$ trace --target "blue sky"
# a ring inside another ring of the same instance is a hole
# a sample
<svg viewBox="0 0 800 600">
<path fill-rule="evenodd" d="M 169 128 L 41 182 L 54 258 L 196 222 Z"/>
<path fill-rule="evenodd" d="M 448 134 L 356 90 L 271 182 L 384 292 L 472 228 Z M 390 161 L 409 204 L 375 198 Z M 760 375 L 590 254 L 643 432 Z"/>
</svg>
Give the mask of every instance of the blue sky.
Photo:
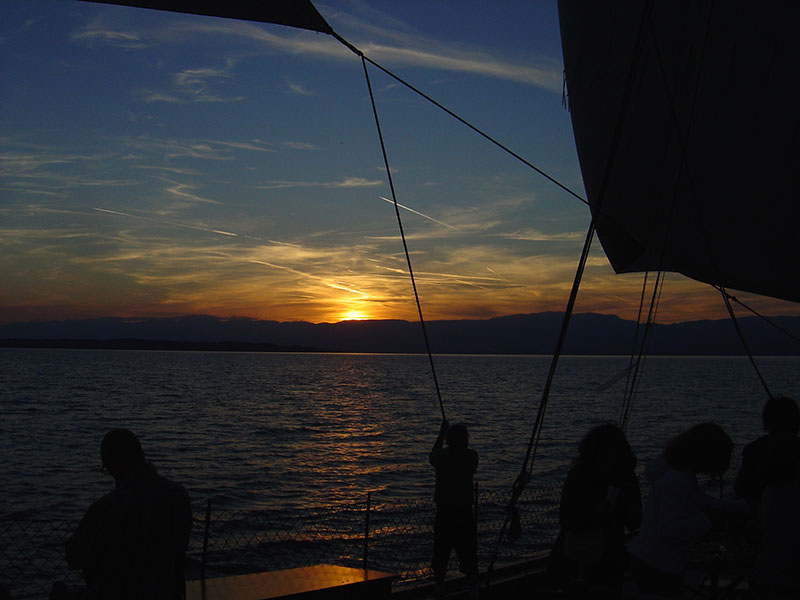
<svg viewBox="0 0 800 600">
<path fill-rule="evenodd" d="M 282 320 L 336 321 L 348 318 L 417 318 L 393 206 L 381 198 L 391 197 L 360 59 L 330 36 L 284 27 L 64 0 L 1 1 L 0 6 L 0 279 L 0 322 L 104 316 L 152 316 L 197 313 Z M 481 318 L 564 308 L 589 217 L 587 207 L 372 66 L 369 71 L 426 318 Z M 582 195 L 583 191 L 567 110 L 562 105 L 562 63 L 555 1 L 329 1 L 314 4 L 337 32 L 372 58 Z M 598 243 L 594 246 L 577 309 L 636 317 L 641 275 L 614 276 Z M 721 302 L 711 289 L 676 275 L 668 277 L 661 309 L 662 321 L 723 316 Z M 796 311 L 792 305 L 763 300 L 758 307 L 771 314 Z"/>
</svg>

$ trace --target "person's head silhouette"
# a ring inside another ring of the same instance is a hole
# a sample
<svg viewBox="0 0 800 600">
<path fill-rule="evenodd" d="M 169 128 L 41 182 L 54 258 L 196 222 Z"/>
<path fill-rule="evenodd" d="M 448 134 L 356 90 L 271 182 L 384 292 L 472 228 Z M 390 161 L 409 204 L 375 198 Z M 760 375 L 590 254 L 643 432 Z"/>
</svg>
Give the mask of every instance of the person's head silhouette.
<svg viewBox="0 0 800 600">
<path fill-rule="evenodd" d="M 769 433 L 776 434 L 787 434 L 793 436 L 797 435 L 800 430 L 800 409 L 793 399 L 785 396 L 778 396 L 776 397 L 771 397 L 766 403 L 763 409 L 762 416 L 764 427 Z"/>
<path fill-rule="evenodd" d="M 101 443 L 101 457 L 103 468 L 110 472 L 113 477 L 117 479 L 141 468 L 146 464 L 145 454 L 136 435 L 128 429 L 118 428 L 110 431 L 105 435 Z"/>
<path fill-rule="evenodd" d="M 720 425 L 711 422 L 707 422 L 696 425 L 685 431 L 668 442 L 664 451 L 664 459 L 675 469 L 718 476 L 724 473 L 728 468 L 733 447 L 732 440 Z"/>
<path fill-rule="evenodd" d="M 469 437 L 466 425 L 462 423 L 457 423 L 449 426 L 446 435 L 446 439 L 448 446 L 455 448 L 468 448 Z"/>
</svg>

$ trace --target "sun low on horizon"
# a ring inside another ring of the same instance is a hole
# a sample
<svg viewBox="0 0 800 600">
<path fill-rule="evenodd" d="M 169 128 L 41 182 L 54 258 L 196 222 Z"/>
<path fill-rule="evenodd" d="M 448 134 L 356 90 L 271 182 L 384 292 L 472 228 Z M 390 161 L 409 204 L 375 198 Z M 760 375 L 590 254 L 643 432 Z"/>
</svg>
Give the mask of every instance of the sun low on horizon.
<svg viewBox="0 0 800 600">
<path fill-rule="evenodd" d="M 46 0 L 34 3 L 0 2 L 0 69 L 5 85 L 0 88 L 0 282 L 0 323 L 106 317 L 149 317 L 184 315 L 241 316 L 274 321 L 418 320 L 415 286 L 425 320 L 472 319 L 564 310 L 590 217 L 587 207 L 379 69 L 367 68 L 389 166 L 390 182 L 362 66 L 356 56 L 332 37 L 280 26 L 93 3 Z M 579 193 L 583 187 L 569 116 L 562 104 L 562 61 L 555 2 L 519 3 L 517 12 L 493 10 L 492 3 L 470 2 L 469 9 L 419 0 L 367 4 L 333 0 L 318 7 L 337 32 L 372 58 Z M 614 276 L 599 244 L 594 245 L 575 311 L 607 313 L 635 320 L 641 294 L 641 276 Z M 658 318 L 666 322 L 726 316 L 718 294 L 706 287 L 675 275 L 665 289 Z M 764 314 L 800 314 L 797 305 L 762 299 L 755 305 Z M 408 249 L 414 280 L 412 284 L 404 246 Z"/>
<path fill-rule="evenodd" d="M 347 321 L 354 321 L 369 320 L 372 318 L 364 312 L 357 310 L 349 310 L 341 316 L 340 320 Z"/>
</svg>

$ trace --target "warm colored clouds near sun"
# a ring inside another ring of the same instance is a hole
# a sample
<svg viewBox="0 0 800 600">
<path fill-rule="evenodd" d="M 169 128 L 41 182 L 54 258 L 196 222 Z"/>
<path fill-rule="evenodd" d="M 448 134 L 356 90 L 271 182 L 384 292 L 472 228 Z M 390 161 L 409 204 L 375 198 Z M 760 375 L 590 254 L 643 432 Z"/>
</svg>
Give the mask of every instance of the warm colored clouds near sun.
<svg viewBox="0 0 800 600">
<path fill-rule="evenodd" d="M 32 3 L 0 2 L 0 74 L 4 80 L 0 97 L 0 322 L 94 317 L 205 314 L 291 321 L 329 322 L 355 318 L 416 320 L 418 316 L 385 168 L 360 60 L 331 37 L 282 27 L 86 3 L 57 1 Z M 481 318 L 564 309 L 589 218 L 587 207 L 376 69 L 370 75 L 425 319 Z M 456 11 L 451 3 L 337 1 L 317 6 L 337 31 L 366 53 L 578 192 L 583 189 L 567 111 L 562 107 L 561 60 L 555 2 L 514 3 L 521 15 L 491 9 L 492 3 L 472 2 Z M 636 318 L 641 290 L 641 276 L 613 276 L 599 244 L 595 244 L 576 309 Z M 725 316 L 717 291 L 677 276 L 667 278 L 658 319 L 665 322 Z M 794 305 L 756 299 L 761 312 L 798 314 Z"/>
</svg>

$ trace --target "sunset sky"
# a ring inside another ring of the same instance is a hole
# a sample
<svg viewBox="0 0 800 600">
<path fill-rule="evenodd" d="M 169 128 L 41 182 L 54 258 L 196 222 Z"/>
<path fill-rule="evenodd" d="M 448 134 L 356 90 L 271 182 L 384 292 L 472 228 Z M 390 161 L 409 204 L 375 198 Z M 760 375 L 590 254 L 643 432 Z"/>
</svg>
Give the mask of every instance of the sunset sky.
<svg viewBox="0 0 800 600">
<path fill-rule="evenodd" d="M 0 322 L 109 316 L 231 315 L 286 321 L 332 322 L 352 318 L 418 319 L 389 189 L 361 61 L 333 37 L 286 27 L 63 0 L 0 1 Z M 589 219 L 588 207 L 372 66 L 369 70 L 426 320 L 485 317 L 564 309 Z M 327 1 L 314 3 L 336 32 L 372 58 L 582 195 L 583 189 L 567 111 L 562 104 L 562 63 L 555 1 Z M 595 243 L 576 309 L 636 318 L 642 275 L 614 276 L 599 243 Z M 668 276 L 658 320 L 666 322 L 725 316 L 717 291 L 677 275 Z M 794 304 L 741 294 L 743 299 L 765 314 L 800 314 Z"/>
</svg>

